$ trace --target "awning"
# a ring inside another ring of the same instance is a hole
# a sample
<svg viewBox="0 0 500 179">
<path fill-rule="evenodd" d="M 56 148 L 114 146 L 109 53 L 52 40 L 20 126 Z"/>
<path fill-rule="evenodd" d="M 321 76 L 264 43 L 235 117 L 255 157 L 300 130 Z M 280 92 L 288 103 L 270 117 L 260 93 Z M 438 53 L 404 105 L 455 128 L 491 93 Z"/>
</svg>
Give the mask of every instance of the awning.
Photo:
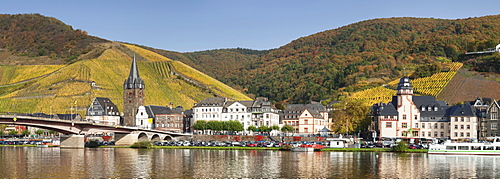
<svg viewBox="0 0 500 179">
<path fill-rule="evenodd" d="M 324 127 L 324 128 L 318 131 L 319 132 L 333 132 L 330 130 L 326 127 Z"/>
</svg>

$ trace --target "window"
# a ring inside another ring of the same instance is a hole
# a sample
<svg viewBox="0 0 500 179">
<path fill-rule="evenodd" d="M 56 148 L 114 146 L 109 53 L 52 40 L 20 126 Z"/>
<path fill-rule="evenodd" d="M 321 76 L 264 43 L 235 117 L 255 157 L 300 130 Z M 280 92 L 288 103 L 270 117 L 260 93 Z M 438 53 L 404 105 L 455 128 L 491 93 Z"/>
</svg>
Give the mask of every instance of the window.
<svg viewBox="0 0 500 179">
<path fill-rule="evenodd" d="M 438 136 L 437 132 L 434 132 L 434 137 L 438 137 Z"/>
<path fill-rule="evenodd" d="M 415 114 L 414 119 L 417 120 L 418 118 L 417 114 L 416 116 Z"/>
<path fill-rule="evenodd" d="M 466 129 L 470 129 L 470 124 L 469 126 L 468 124 Z"/>
<path fill-rule="evenodd" d="M 464 125 L 460 125 L 460 129 L 464 129 Z"/>
<path fill-rule="evenodd" d="M 453 126 L 456 128 L 454 129 L 458 129 L 458 125 Z"/>
<path fill-rule="evenodd" d="M 454 121 L 457 122 L 458 122 L 458 117 L 454 117 Z"/>
<path fill-rule="evenodd" d="M 493 120 L 497 120 L 498 118 L 498 108 L 494 107 L 492 107 L 490 111 L 490 119 Z"/>
<path fill-rule="evenodd" d="M 308 132 L 308 128 L 304 128 L 304 132 L 308 133 L 306 132 Z"/>
<path fill-rule="evenodd" d="M 308 120 L 304 120 L 304 124 L 308 125 L 306 124 L 308 124 Z"/>
<path fill-rule="evenodd" d="M 428 136 L 431 137 L 431 132 L 428 132 Z"/>
<path fill-rule="evenodd" d="M 460 137 L 464 137 L 464 133 L 462 131 L 460 134 Z"/>
<path fill-rule="evenodd" d="M 466 122 L 470 122 L 470 117 L 466 117 Z"/>
<path fill-rule="evenodd" d="M 425 123 L 422 123 L 422 128 L 425 128 Z M 423 134 L 423 136 L 424 136 L 424 135 Z"/>
<path fill-rule="evenodd" d="M 491 129 L 497 129 L 497 123 L 491 123 Z"/>
<path fill-rule="evenodd" d="M 464 122 L 464 117 L 461 117 L 461 122 Z"/>
<path fill-rule="evenodd" d="M 422 137 L 425 137 L 425 132 L 422 132 Z"/>
<path fill-rule="evenodd" d="M 444 137 L 444 132 L 440 132 L 440 137 Z"/>
<path fill-rule="evenodd" d="M 438 129 L 438 124 L 436 122 L 434 125 L 434 129 Z"/>
<path fill-rule="evenodd" d="M 419 124 L 417 123 L 415 123 L 415 128 L 419 128 Z"/>
<path fill-rule="evenodd" d="M 467 137 L 470 137 L 470 133 L 468 131 L 466 134 Z"/>
<path fill-rule="evenodd" d="M 458 137 L 458 133 L 456 131 L 454 134 L 454 137 Z"/>
<path fill-rule="evenodd" d="M 392 128 L 392 122 L 386 122 L 386 128 Z"/>
<path fill-rule="evenodd" d="M 407 128 L 408 127 L 406 122 L 402 123 L 402 128 Z"/>
<path fill-rule="evenodd" d="M 406 120 L 407 118 L 406 114 L 403 114 L 402 118 L 404 119 L 402 120 Z"/>
<path fill-rule="evenodd" d="M 443 129 L 444 129 L 444 123 L 441 123 L 440 128 Z"/>
</svg>

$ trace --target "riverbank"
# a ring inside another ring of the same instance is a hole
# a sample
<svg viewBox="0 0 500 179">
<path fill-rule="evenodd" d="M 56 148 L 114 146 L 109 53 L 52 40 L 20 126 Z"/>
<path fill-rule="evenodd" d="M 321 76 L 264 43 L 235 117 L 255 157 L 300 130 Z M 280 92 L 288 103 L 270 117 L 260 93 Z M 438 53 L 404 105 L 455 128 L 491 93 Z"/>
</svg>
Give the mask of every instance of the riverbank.
<svg viewBox="0 0 500 179">
<path fill-rule="evenodd" d="M 281 150 L 281 148 L 279 147 L 240 147 L 236 146 L 230 147 L 224 147 L 202 146 L 153 146 L 153 149 L 195 149 L 218 150 Z M 319 151 L 324 152 L 395 152 L 391 149 L 387 148 L 324 148 L 319 150 Z M 428 149 L 409 149 L 404 153 L 427 153 Z M 100 146 L 100 148 L 129 148 L 129 146 Z"/>
</svg>

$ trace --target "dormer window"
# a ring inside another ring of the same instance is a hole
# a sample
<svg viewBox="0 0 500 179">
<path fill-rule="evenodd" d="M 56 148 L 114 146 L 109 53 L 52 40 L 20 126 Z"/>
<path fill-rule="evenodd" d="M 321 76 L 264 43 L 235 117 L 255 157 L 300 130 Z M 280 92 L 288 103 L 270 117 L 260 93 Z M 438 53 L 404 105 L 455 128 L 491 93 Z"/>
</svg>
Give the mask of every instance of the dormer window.
<svg viewBox="0 0 500 179">
<path fill-rule="evenodd" d="M 423 105 L 421 108 L 422 111 L 425 111 L 425 107 Z"/>
<path fill-rule="evenodd" d="M 438 111 L 438 107 L 435 106 L 434 109 L 434 111 Z"/>
<path fill-rule="evenodd" d="M 432 111 L 432 107 L 429 106 L 427 110 L 430 111 Z"/>
</svg>

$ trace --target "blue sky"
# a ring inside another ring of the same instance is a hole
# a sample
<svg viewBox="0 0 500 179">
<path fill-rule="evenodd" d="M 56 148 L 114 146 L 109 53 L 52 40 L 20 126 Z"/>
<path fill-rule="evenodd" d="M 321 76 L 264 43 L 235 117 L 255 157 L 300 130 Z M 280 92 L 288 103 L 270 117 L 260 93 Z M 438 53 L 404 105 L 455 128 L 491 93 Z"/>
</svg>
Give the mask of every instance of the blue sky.
<svg viewBox="0 0 500 179">
<path fill-rule="evenodd" d="M 168 0 L 160 1 L 150 1 L 146 0 L 136 1 L 122 0 L 118 1 L 104 0 L 69 1 L 55 0 L 11 0 L 0 3 L 0 14 L 38 13 L 50 17 L 54 17 L 75 28 L 85 30 L 91 35 L 110 40 L 128 42 L 172 51 L 185 52 L 238 47 L 260 50 L 278 48 L 298 38 L 327 30 L 334 29 L 356 22 L 377 18 L 400 17 L 429 17 L 445 19 L 457 19 L 500 14 L 500 1 L 483 1 L 479 2 L 467 0 L 442 1 L 434 0 L 421 0 L 415 1 L 393 0 L 385 1 L 369 0 L 343 1 L 331 0 L 326 1 L 306 0 L 250 0 L 246 1 L 238 0 L 200 0 L 196 1 L 182 0 L 172 1 Z"/>
</svg>

